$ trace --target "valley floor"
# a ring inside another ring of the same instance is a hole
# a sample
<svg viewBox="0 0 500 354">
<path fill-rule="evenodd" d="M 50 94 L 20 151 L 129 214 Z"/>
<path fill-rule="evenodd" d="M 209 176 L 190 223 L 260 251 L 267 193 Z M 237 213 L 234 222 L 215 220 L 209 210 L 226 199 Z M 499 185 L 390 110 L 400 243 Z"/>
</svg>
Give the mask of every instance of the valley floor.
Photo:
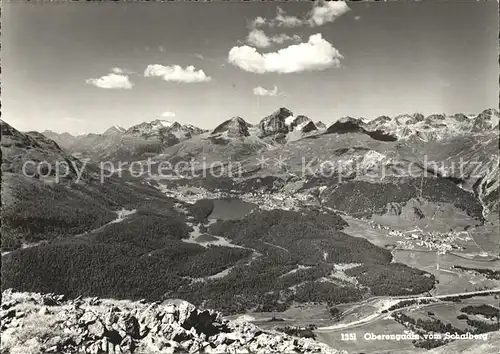
<svg viewBox="0 0 500 354">
<path fill-rule="evenodd" d="M 317 304 L 295 304 L 284 312 L 251 312 L 230 318 L 242 317 L 264 328 L 303 327 L 314 324 L 317 339 L 333 347 L 351 352 L 384 353 L 413 353 L 422 352 L 422 348 L 416 348 L 411 340 L 370 340 L 364 337 L 370 334 L 405 334 L 411 329 L 395 319 L 393 314 L 400 312 L 401 308 L 388 309 L 409 300 L 420 300 L 404 308 L 403 312 L 431 321 L 441 321 L 461 330 L 475 333 L 475 328 L 466 324 L 464 320 L 456 320 L 461 308 L 467 305 L 494 305 L 500 308 L 500 278 L 478 271 L 482 269 L 500 272 L 499 243 L 495 238 L 498 234 L 498 226 L 487 224 L 479 225 L 464 214 L 462 220 L 448 219 L 445 227 L 432 220 L 424 220 L 420 223 L 408 223 L 380 216 L 369 219 L 354 218 L 343 214 L 342 218 L 350 225 L 343 230 L 349 235 L 365 239 L 377 246 L 391 250 L 394 261 L 431 273 L 436 278 L 436 285 L 428 294 L 392 297 L 376 296 L 357 303 L 336 305 L 342 315 L 333 319 L 326 306 Z M 294 194 L 263 194 L 253 193 L 234 196 L 204 191 L 203 198 L 237 198 L 259 206 L 263 209 L 275 209 L 295 210 L 306 209 L 310 201 L 306 195 Z M 201 197 L 199 193 L 185 197 L 182 189 L 167 191 L 169 195 L 191 202 Z M 454 345 L 470 346 L 481 345 L 481 340 L 464 339 L 455 341 Z M 461 297 L 466 299 L 450 301 L 450 298 Z M 356 341 L 349 340 L 348 336 L 356 336 Z"/>
</svg>

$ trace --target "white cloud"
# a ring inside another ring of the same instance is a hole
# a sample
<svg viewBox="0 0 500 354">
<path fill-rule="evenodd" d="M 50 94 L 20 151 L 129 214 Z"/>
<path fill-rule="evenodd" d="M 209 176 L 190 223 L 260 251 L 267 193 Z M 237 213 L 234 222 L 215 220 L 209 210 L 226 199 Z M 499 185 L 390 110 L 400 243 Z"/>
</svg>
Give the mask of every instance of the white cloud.
<svg viewBox="0 0 500 354">
<path fill-rule="evenodd" d="M 311 11 L 308 16 L 308 21 L 307 21 L 310 26 L 320 26 L 326 23 L 333 22 L 337 18 L 347 13 L 350 9 L 345 1 L 329 1 L 327 2 L 315 2 Z"/>
<path fill-rule="evenodd" d="M 121 74 L 125 73 L 124 69 L 117 67 L 115 67 L 111 69 L 112 72 L 117 74 Z"/>
<path fill-rule="evenodd" d="M 290 36 L 286 34 L 281 34 L 271 37 L 271 40 L 272 42 L 280 44 L 288 40 L 293 41 L 299 42 L 303 39 L 298 35 L 296 34 L 292 36 Z"/>
<path fill-rule="evenodd" d="M 265 32 L 259 29 L 252 29 L 247 38 L 247 43 L 256 47 L 261 48 L 265 48 L 269 47 L 272 43 L 276 43 L 280 44 L 288 40 L 295 41 L 301 41 L 301 36 L 297 35 L 290 36 L 286 34 L 279 34 L 271 37 L 267 36 Z"/>
<path fill-rule="evenodd" d="M 119 67 L 113 67 L 111 70 L 112 73 L 124 75 L 136 74 L 136 73 L 130 70 L 121 68 Z"/>
<path fill-rule="evenodd" d="M 146 77 L 161 77 L 163 80 L 184 83 L 189 83 L 206 82 L 211 80 L 211 77 L 206 75 L 203 70 L 198 70 L 193 66 L 188 66 L 184 68 L 178 65 L 166 66 L 158 64 L 149 64 L 145 70 L 144 75 Z"/>
<path fill-rule="evenodd" d="M 162 113 L 161 116 L 164 117 L 174 117 L 176 116 L 175 112 L 166 111 Z"/>
<path fill-rule="evenodd" d="M 254 29 L 248 34 L 247 38 L 247 42 L 250 44 L 259 48 L 265 48 L 270 46 L 271 42 L 270 38 L 266 35 L 264 31 L 258 29 Z"/>
<path fill-rule="evenodd" d="M 257 18 L 256 17 L 252 23 L 252 27 L 254 28 L 262 26 L 267 22 L 263 17 L 259 16 Z"/>
<path fill-rule="evenodd" d="M 312 10 L 307 14 L 300 18 L 296 16 L 287 15 L 285 11 L 278 6 L 276 16 L 272 19 L 266 19 L 259 16 L 252 21 L 252 28 L 257 28 L 266 25 L 270 27 L 287 27 L 292 28 L 307 25 L 313 27 L 320 26 L 333 21 L 350 10 L 350 9 L 345 1 L 319 1 L 314 2 Z"/>
<path fill-rule="evenodd" d="M 161 46 L 158 46 L 159 51 L 162 53 L 164 53 L 166 50 L 164 46 L 160 45 Z"/>
<path fill-rule="evenodd" d="M 94 78 L 87 79 L 86 82 L 87 84 L 91 84 L 98 87 L 106 89 L 130 89 L 134 86 L 129 80 L 129 76 L 115 73 L 111 73 L 96 79 Z"/>
<path fill-rule="evenodd" d="M 260 86 L 257 87 L 253 89 L 253 91 L 254 95 L 261 96 L 277 96 L 278 94 L 278 87 L 275 85 L 272 90 L 268 90 Z"/>
<path fill-rule="evenodd" d="M 357 21 L 361 19 L 361 16 L 356 16 L 353 18 Z"/>
<path fill-rule="evenodd" d="M 294 16 L 290 16 L 286 15 L 285 11 L 278 7 L 277 10 L 277 14 L 274 20 L 273 21 L 273 25 L 281 27 L 297 27 L 303 25 L 304 21 Z"/>
<path fill-rule="evenodd" d="M 308 42 L 292 45 L 274 52 L 260 54 L 255 48 L 247 46 L 236 46 L 231 49 L 228 54 L 228 62 L 246 71 L 260 74 L 268 72 L 285 73 L 290 73 L 317 70 L 322 70 L 331 67 L 338 67 L 343 56 L 329 42 L 324 39 L 320 33 L 318 33 L 310 36 Z"/>
</svg>

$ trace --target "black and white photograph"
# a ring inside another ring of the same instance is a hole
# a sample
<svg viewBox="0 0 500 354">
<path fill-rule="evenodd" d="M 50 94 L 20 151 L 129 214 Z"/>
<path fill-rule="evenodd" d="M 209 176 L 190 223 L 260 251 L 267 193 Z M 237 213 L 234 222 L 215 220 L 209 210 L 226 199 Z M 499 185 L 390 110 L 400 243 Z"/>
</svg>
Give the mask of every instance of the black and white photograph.
<svg viewBox="0 0 500 354">
<path fill-rule="evenodd" d="M 204 354 L 500 354 L 499 0 L 287 1 L 128 1 L 2 0 L 1 5 L 1 354 Z"/>
</svg>

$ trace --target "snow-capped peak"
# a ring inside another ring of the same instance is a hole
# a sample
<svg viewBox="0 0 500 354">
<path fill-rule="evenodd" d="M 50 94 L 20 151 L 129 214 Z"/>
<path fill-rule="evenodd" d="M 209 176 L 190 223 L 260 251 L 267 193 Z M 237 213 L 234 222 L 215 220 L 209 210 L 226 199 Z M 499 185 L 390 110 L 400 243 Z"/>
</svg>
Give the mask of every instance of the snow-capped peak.
<svg viewBox="0 0 500 354">
<path fill-rule="evenodd" d="M 303 121 L 302 123 L 298 124 L 295 128 L 295 130 L 299 130 L 299 131 L 303 129 L 306 125 L 310 123 L 312 121 Z"/>
<path fill-rule="evenodd" d="M 296 118 L 292 115 L 291 115 L 286 118 L 285 119 L 285 124 L 288 126 L 292 124 L 292 123 L 295 119 Z"/>
<path fill-rule="evenodd" d="M 109 128 L 102 134 L 107 135 L 121 134 L 125 132 L 125 130 L 124 128 L 117 125 L 115 125 Z"/>
<path fill-rule="evenodd" d="M 150 123 L 152 126 L 165 127 L 167 128 L 172 126 L 174 123 L 170 121 L 164 120 L 155 120 Z"/>
</svg>

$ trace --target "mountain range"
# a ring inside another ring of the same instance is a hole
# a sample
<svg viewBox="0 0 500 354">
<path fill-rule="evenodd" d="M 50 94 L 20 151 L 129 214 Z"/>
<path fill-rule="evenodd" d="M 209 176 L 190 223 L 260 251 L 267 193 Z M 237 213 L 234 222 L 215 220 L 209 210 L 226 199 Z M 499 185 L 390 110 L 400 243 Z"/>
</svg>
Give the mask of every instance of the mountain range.
<svg viewBox="0 0 500 354">
<path fill-rule="evenodd" d="M 254 125 L 237 116 L 223 122 L 210 131 L 163 120 L 142 123 L 127 129 L 115 126 L 100 134 L 73 135 L 49 132 L 21 132 L 1 120 L 2 152 L 2 289 L 12 288 L 18 291 L 63 294 L 72 300 L 80 296 L 160 302 L 180 298 L 202 308 L 212 308 L 229 315 L 251 314 L 261 326 L 283 326 L 285 333 L 314 335 L 336 349 L 350 348 L 337 337 L 339 332 L 374 324 L 423 333 L 456 330 L 484 333 L 499 329 L 498 324 L 475 315 L 494 311 L 483 307 L 495 297 L 480 292 L 500 287 L 500 245 L 498 241 L 499 181 L 498 111 L 489 109 L 475 115 L 403 115 L 373 119 L 343 117 L 327 125 L 281 107 Z M 164 162 L 198 162 L 197 170 L 167 168 L 162 176 L 104 175 L 98 163 L 106 159 L 145 162 L 149 157 L 156 168 Z M 408 349 L 437 347 L 449 343 L 429 339 L 408 343 Z M 473 297 L 470 307 L 456 308 L 455 298 Z M 215 172 L 202 163 L 222 162 Z M 455 294 L 451 301 L 433 297 Z M 240 173 L 233 176 L 233 162 Z"/>
<path fill-rule="evenodd" d="M 201 134 L 208 133 L 213 136 L 223 133 L 231 137 L 243 137 L 254 134 L 262 138 L 271 136 L 281 142 L 286 135 L 298 131 L 304 134 L 322 131 L 326 129 L 327 133 L 356 131 L 364 129 L 371 134 L 379 131 L 392 140 L 417 139 L 424 141 L 441 140 L 450 137 L 461 136 L 469 134 L 479 134 L 498 129 L 499 113 L 496 109 L 487 109 L 480 113 L 467 115 L 460 113 L 452 115 L 434 114 L 424 117 L 421 113 L 399 115 L 394 117 L 382 116 L 369 120 L 362 118 L 342 117 L 328 126 L 321 122 L 314 123 L 311 119 L 303 115 L 294 116 L 292 111 L 286 108 L 282 108 L 263 118 L 255 127 L 240 117 L 234 117 L 222 123 L 210 132 L 192 125 L 182 125 L 177 122 L 158 120 L 138 124 L 127 129 L 117 126 L 112 126 L 100 135 L 92 133 L 75 136 L 68 133 L 57 133 L 47 130 L 41 133 L 57 142 L 62 148 L 75 153 L 89 152 L 99 157 L 110 157 L 126 146 L 130 146 L 130 155 L 144 144 L 154 146 L 158 148 L 171 146 Z"/>
<path fill-rule="evenodd" d="M 86 157 L 95 160 L 104 160 L 124 158 L 131 158 L 139 156 L 143 154 L 150 154 L 159 153 L 163 147 L 174 145 L 195 135 L 203 133 L 203 130 L 192 125 L 182 125 L 177 122 L 172 122 L 164 120 L 156 120 L 149 122 L 145 122 L 131 127 L 127 129 L 114 125 L 101 134 L 96 134 L 92 133 L 75 136 L 68 133 L 64 133 L 60 134 L 47 130 L 42 133 L 55 141 L 63 148 L 81 157 Z"/>
</svg>

